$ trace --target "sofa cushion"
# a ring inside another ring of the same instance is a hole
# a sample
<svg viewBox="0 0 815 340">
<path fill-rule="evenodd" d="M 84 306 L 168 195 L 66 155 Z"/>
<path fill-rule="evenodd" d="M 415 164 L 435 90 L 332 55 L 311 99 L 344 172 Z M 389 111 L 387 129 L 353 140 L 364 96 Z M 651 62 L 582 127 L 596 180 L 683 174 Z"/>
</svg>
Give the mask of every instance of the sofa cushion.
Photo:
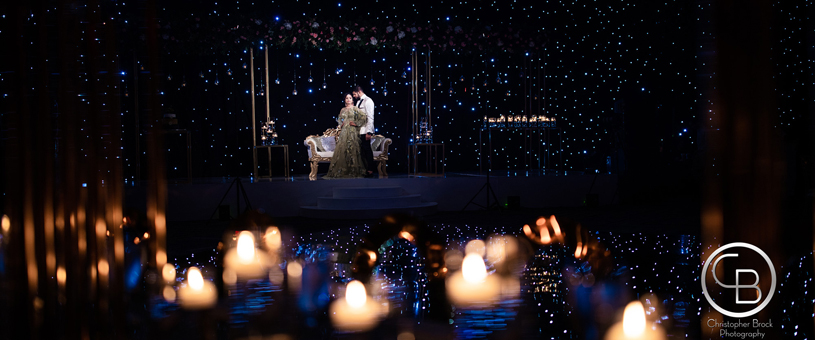
<svg viewBox="0 0 815 340">
<path fill-rule="evenodd" d="M 317 149 L 317 156 L 325 158 L 332 158 L 336 144 L 336 137 L 330 136 L 316 136 L 314 137 L 310 137 L 304 141 L 304 145 L 308 147 L 308 157 L 311 158 L 313 157 L 311 149 L 309 146 L 309 141 L 312 141 Z M 376 137 L 371 140 L 373 153 L 375 159 L 384 153 L 381 149 L 386 138 L 384 137 Z"/>
<path fill-rule="evenodd" d="M 378 150 L 385 138 L 377 136 L 377 137 L 372 138 L 371 143 L 371 147 L 374 151 Z"/>
<path fill-rule="evenodd" d="M 318 149 L 318 151 L 324 151 L 333 152 L 335 148 L 336 144 L 336 141 L 335 137 L 331 136 L 322 136 L 324 137 L 316 138 L 321 140 L 321 145 L 323 146 L 322 150 Z"/>
<path fill-rule="evenodd" d="M 324 145 L 323 145 L 321 137 L 311 137 L 311 138 L 315 143 L 316 148 L 318 152 L 323 151 L 325 151 Z"/>
</svg>

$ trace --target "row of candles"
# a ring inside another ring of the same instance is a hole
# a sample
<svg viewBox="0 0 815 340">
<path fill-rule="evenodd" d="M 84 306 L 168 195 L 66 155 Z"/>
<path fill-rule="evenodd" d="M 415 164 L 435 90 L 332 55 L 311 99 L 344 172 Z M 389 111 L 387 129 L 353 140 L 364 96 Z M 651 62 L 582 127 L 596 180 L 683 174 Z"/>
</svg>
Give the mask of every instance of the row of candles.
<svg viewBox="0 0 815 340">
<path fill-rule="evenodd" d="M 504 116 L 502 113 L 498 118 L 484 116 L 482 128 L 537 128 L 556 127 L 556 118 L 552 118 L 541 115 L 532 115 L 528 117 L 525 115 L 512 115 Z"/>
<path fill-rule="evenodd" d="M 520 281 L 512 275 L 499 275 L 495 269 L 488 272 L 488 264 L 494 269 L 502 262 L 512 257 L 519 247 L 516 239 L 511 236 L 497 235 L 490 237 L 487 241 L 473 240 L 467 243 L 464 253 L 455 249 L 448 251 L 445 257 L 446 267 L 443 272 L 450 270 L 445 280 L 447 297 L 452 304 L 460 308 L 490 308 L 504 299 L 517 297 L 520 293 Z M 264 247 L 259 247 L 252 232 L 243 230 L 238 234 L 236 245 L 225 252 L 223 278 L 226 285 L 234 285 L 239 281 L 243 281 L 268 277 L 271 282 L 280 283 L 284 280 L 283 269 L 288 273 L 288 286 L 296 290 L 303 268 L 297 261 L 283 261 L 280 254 L 283 239 L 277 227 L 268 227 L 262 238 Z M 333 326 L 342 332 L 365 332 L 374 328 L 389 314 L 387 299 L 381 299 L 371 296 L 363 282 L 352 280 L 345 285 L 345 296 L 334 300 L 329 307 L 329 316 Z M 188 310 L 204 310 L 214 308 L 218 299 L 218 291 L 214 284 L 203 277 L 201 270 L 195 267 L 188 268 L 186 282 L 177 288 L 170 283 L 175 282 L 176 270 L 172 264 L 166 264 L 162 270 L 162 277 L 167 284 L 163 291 L 164 298 L 170 301 L 177 300 L 181 307 Z M 622 321 L 612 326 L 606 334 L 605 340 L 666 340 L 665 332 L 656 323 L 648 324 L 644 305 L 638 300 L 628 304 L 624 311 Z M 552 217 L 555 226 L 554 235 L 541 232 L 541 242 L 556 241 L 560 234 L 556 220 Z M 524 232 L 530 234 L 529 226 L 524 226 Z M 369 256 L 375 262 L 377 257 L 375 253 Z M 406 239 L 412 239 L 409 234 Z"/>
</svg>

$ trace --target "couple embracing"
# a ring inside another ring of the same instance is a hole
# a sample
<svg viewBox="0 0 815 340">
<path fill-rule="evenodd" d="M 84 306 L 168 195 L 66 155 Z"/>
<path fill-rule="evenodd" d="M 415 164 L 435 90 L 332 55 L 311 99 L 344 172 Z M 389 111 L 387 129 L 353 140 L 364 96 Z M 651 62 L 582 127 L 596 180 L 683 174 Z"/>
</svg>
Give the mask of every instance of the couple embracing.
<svg viewBox="0 0 815 340">
<path fill-rule="evenodd" d="M 365 94 L 360 86 L 356 86 L 351 93 L 345 95 L 345 107 L 341 110 L 337 120 L 340 130 L 328 172 L 323 178 L 329 179 L 340 178 L 349 178 L 372 177 L 375 166 L 371 144 L 374 131 L 374 101 Z"/>
</svg>

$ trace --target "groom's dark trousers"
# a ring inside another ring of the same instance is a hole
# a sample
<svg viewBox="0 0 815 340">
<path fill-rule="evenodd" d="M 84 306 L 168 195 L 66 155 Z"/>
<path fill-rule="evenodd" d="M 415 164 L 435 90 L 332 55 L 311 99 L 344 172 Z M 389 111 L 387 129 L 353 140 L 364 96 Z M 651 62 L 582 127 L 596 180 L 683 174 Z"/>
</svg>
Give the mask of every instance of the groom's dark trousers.
<svg viewBox="0 0 815 340">
<path fill-rule="evenodd" d="M 363 160 L 366 164 L 367 171 L 376 172 L 376 166 L 374 160 L 373 152 L 371 146 L 371 140 L 366 140 L 366 134 L 360 134 L 360 144 L 361 156 Z"/>
</svg>

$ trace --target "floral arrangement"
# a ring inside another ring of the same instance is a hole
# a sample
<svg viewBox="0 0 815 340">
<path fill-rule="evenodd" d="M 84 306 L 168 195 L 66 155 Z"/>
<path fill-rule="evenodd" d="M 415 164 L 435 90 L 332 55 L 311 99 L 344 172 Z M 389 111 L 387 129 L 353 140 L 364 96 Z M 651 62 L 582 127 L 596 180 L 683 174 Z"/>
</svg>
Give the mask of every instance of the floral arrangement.
<svg viewBox="0 0 815 340">
<path fill-rule="evenodd" d="M 166 23 L 161 24 L 165 31 L 162 36 L 171 45 L 197 44 L 202 45 L 213 43 L 212 49 L 223 49 L 234 50 L 249 45 L 266 44 L 280 47 L 298 49 L 318 49 L 342 51 L 351 50 L 371 51 L 386 48 L 401 50 L 409 50 L 413 48 L 429 48 L 435 51 L 486 51 L 531 52 L 540 50 L 545 44 L 546 36 L 538 32 L 505 27 L 500 30 L 490 26 L 468 27 L 433 24 L 418 25 L 392 21 L 368 24 L 312 19 L 288 21 L 266 21 L 255 18 L 238 19 L 234 24 L 223 23 L 205 29 L 210 25 L 201 25 L 199 17 L 182 19 L 187 22 L 183 25 Z M 169 27 L 186 27 L 187 29 L 173 30 Z"/>
</svg>

